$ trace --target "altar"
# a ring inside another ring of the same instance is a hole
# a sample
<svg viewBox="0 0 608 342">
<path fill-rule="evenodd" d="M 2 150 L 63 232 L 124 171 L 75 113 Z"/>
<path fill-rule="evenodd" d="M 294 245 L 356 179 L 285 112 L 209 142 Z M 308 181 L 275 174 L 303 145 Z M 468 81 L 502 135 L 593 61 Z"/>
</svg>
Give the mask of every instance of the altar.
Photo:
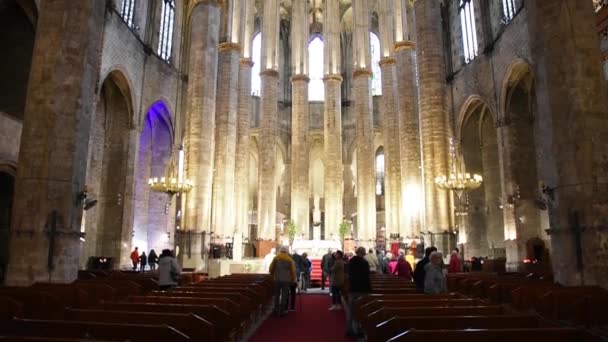
<svg viewBox="0 0 608 342">
<path fill-rule="evenodd" d="M 327 253 L 328 249 L 337 250 L 341 250 L 342 246 L 340 242 L 336 240 L 326 240 L 314 239 L 312 240 L 294 240 L 292 246 L 292 252 L 298 252 L 298 254 L 307 253 L 309 257 L 321 257 Z"/>
</svg>

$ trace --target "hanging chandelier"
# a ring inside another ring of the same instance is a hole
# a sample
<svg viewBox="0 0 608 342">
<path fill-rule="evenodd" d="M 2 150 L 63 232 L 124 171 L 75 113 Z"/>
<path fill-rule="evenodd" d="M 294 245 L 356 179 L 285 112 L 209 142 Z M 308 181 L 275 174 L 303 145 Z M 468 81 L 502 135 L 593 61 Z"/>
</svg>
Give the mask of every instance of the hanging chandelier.
<svg viewBox="0 0 608 342">
<path fill-rule="evenodd" d="M 473 190 L 478 188 L 481 186 L 483 179 L 481 175 L 477 174 L 473 174 L 466 172 L 463 157 L 458 152 L 452 138 L 450 140 L 451 170 L 449 174 L 436 177 L 435 182 L 438 189 L 455 191 L 454 192 L 460 200 L 463 192 Z"/>
<path fill-rule="evenodd" d="M 182 146 L 180 146 L 178 154 L 177 173 L 175 171 L 175 163 L 172 161 L 169 165 L 168 170 L 165 176 L 159 178 L 155 177 L 148 180 L 148 185 L 152 191 L 168 193 L 171 196 L 176 194 L 189 192 L 194 186 L 193 182 L 188 179 L 184 178 L 184 151 Z"/>
</svg>

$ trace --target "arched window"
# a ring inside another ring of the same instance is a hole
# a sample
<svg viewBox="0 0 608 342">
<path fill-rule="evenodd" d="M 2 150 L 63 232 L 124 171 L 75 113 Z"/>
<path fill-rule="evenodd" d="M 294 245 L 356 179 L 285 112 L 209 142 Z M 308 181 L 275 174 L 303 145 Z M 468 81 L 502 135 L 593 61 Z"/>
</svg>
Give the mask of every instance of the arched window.
<svg viewBox="0 0 608 342">
<path fill-rule="evenodd" d="M 123 0 L 121 8 L 121 16 L 128 26 L 133 28 L 134 26 L 134 14 L 135 4 L 136 0 Z"/>
<path fill-rule="evenodd" d="M 372 77 L 372 95 L 377 96 L 382 94 L 381 69 L 379 65 L 381 53 L 380 50 L 380 42 L 378 37 L 375 33 L 371 32 L 370 33 L 371 59 L 373 76 Z"/>
<path fill-rule="evenodd" d="M 309 94 L 309 101 L 324 101 L 324 85 L 323 81 L 324 73 L 324 43 L 320 36 L 316 36 L 310 43 L 308 48 L 309 58 L 309 75 L 310 81 L 308 86 Z"/>
<path fill-rule="evenodd" d="M 163 0 L 161 17 L 161 21 L 159 37 L 158 54 L 163 60 L 169 61 L 171 57 L 172 52 L 173 34 L 175 14 L 175 0 Z"/>
<path fill-rule="evenodd" d="M 477 57 L 478 53 L 478 47 L 474 3 L 470 0 L 460 0 L 459 9 L 461 23 L 463 46 L 464 51 L 465 63 L 468 63 Z"/>
<path fill-rule="evenodd" d="M 384 187 L 385 181 L 384 183 L 385 173 L 385 163 L 383 147 L 379 147 L 376 153 L 375 161 L 375 165 L 376 181 L 375 183 L 376 195 L 384 195 Z"/>
<path fill-rule="evenodd" d="M 251 82 L 252 90 L 252 95 L 256 96 L 260 96 L 261 90 L 261 79 L 260 75 L 261 69 L 261 40 L 262 36 L 259 32 L 254 38 L 252 44 L 252 62 L 253 62 Z"/>
<path fill-rule="evenodd" d="M 515 0 L 502 0 L 503 7 L 504 21 L 508 22 L 513 19 L 513 18 L 515 14 Z"/>
</svg>

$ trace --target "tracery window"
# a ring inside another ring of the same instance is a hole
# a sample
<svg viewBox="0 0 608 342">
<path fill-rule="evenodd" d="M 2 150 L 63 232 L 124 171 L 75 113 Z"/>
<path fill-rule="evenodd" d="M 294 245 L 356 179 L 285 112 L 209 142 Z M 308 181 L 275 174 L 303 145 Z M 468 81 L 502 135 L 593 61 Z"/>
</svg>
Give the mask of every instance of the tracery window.
<svg viewBox="0 0 608 342">
<path fill-rule="evenodd" d="M 515 0 L 502 0 L 503 7 L 503 11 L 505 22 L 511 21 L 515 15 L 516 10 L 515 9 Z"/>
<path fill-rule="evenodd" d="M 259 32 L 256 36 L 255 34 L 252 44 L 252 59 L 253 65 L 252 69 L 251 84 L 252 88 L 251 93 L 255 96 L 260 96 L 261 90 L 261 79 L 260 75 L 261 69 L 261 40 L 262 36 Z"/>
<path fill-rule="evenodd" d="M 132 28 L 134 27 L 134 14 L 135 4 L 136 0 L 123 0 L 121 8 L 121 16 L 128 26 Z"/>
<path fill-rule="evenodd" d="M 376 153 L 375 160 L 375 172 L 376 176 L 375 189 L 376 195 L 384 195 L 385 187 L 384 189 L 385 183 L 384 181 L 385 177 L 385 163 L 384 152 L 383 147 L 379 147 Z"/>
<path fill-rule="evenodd" d="M 166 61 L 170 60 L 172 56 L 173 35 L 175 15 L 175 0 L 163 0 L 162 6 L 161 19 L 159 38 L 158 51 L 159 56 Z"/>
<path fill-rule="evenodd" d="M 308 48 L 309 58 L 309 76 L 310 80 L 308 88 L 309 101 L 324 101 L 324 85 L 323 81 L 324 73 L 324 43 L 320 36 L 316 36 L 309 44 Z"/>
<path fill-rule="evenodd" d="M 372 96 L 382 95 L 381 69 L 379 65 L 381 53 L 380 50 L 380 42 L 378 37 L 375 33 L 371 32 L 370 33 L 371 61 L 372 65 L 372 73 L 373 71 L 372 80 Z"/>
<path fill-rule="evenodd" d="M 474 4 L 472 0 L 460 0 L 459 10 L 461 23 L 463 46 L 464 51 L 465 63 L 469 63 L 478 56 L 478 44 L 476 27 L 475 12 Z"/>
</svg>

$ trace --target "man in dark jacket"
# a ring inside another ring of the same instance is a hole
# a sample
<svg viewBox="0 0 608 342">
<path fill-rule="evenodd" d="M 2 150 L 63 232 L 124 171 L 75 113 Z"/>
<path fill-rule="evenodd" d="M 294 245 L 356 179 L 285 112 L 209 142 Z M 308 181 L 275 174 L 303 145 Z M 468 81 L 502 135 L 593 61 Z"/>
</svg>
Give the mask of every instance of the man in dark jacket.
<svg viewBox="0 0 608 342">
<path fill-rule="evenodd" d="M 334 262 L 334 260 L 332 256 L 332 251 L 333 250 L 329 249 L 327 254 L 325 254 L 322 258 L 321 264 L 322 268 L 322 276 L 321 289 L 324 290 L 325 288 L 325 284 L 327 279 L 331 277 L 331 270 L 333 266 Z"/>
<path fill-rule="evenodd" d="M 356 254 L 348 263 L 348 273 L 350 290 L 348 302 L 346 334 L 350 336 L 361 337 L 362 335 L 359 325 L 359 323 L 354 316 L 354 312 L 353 311 L 355 302 L 361 297 L 367 294 L 371 293 L 370 268 L 368 262 L 363 258 L 366 254 L 366 250 L 363 246 L 356 249 Z"/>
<path fill-rule="evenodd" d="M 424 280 L 426 275 L 424 268 L 430 261 L 429 257 L 431 253 L 437 251 L 437 247 L 427 247 L 425 250 L 425 257 L 419 261 L 416 265 L 413 276 L 416 286 L 417 290 L 420 292 L 424 292 Z"/>
</svg>

